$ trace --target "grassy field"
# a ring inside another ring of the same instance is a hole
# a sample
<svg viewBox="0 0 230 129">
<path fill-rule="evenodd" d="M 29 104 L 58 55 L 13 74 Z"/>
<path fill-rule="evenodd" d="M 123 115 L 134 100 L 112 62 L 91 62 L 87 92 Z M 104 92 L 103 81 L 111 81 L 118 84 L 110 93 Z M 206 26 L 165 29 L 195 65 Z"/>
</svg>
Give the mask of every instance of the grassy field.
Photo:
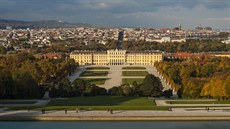
<svg viewBox="0 0 230 129">
<path fill-rule="evenodd" d="M 84 110 L 108 110 L 106 109 L 110 108 L 114 110 L 168 110 L 168 107 L 166 106 L 131 106 L 133 107 L 127 106 L 52 106 L 36 107 L 32 107 L 26 106 L 28 107 L 8 107 L 9 110 L 43 110 L 41 109 L 49 110 L 66 110 L 64 109 L 71 110 L 76 110 L 76 108 L 82 108 Z"/>
<path fill-rule="evenodd" d="M 0 104 L 34 104 L 38 101 L 21 101 L 7 100 L 2 100 L 1 102 L 0 100 Z"/>
<path fill-rule="evenodd" d="M 93 78 L 91 79 L 85 78 L 82 80 L 86 80 L 93 84 L 99 85 L 103 85 L 107 79 L 105 78 Z"/>
<path fill-rule="evenodd" d="M 107 76 L 108 75 L 108 71 L 85 71 L 79 75 L 81 76 L 79 77 L 93 76 Z"/>
<path fill-rule="evenodd" d="M 111 68 L 107 67 L 90 67 L 86 68 L 86 70 L 109 70 Z"/>
<path fill-rule="evenodd" d="M 230 104 L 230 101 L 166 101 L 166 103 L 167 103 L 170 104 L 168 103 L 175 104 Z"/>
<path fill-rule="evenodd" d="M 122 80 L 122 84 L 131 84 L 135 81 L 138 83 L 136 84 L 141 84 L 142 83 L 144 79 L 142 78 L 123 78 Z"/>
<path fill-rule="evenodd" d="M 122 76 L 145 76 L 149 73 L 147 71 L 122 71 Z"/>
<path fill-rule="evenodd" d="M 99 96 L 95 97 L 77 97 L 66 99 L 57 99 L 51 100 L 51 102 L 47 105 L 43 107 L 10 107 L 10 109 L 18 110 L 23 109 L 32 109 L 39 110 L 43 109 L 50 110 L 64 110 L 62 109 L 74 110 L 77 108 L 81 108 L 95 110 L 105 110 L 109 108 L 111 108 L 115 110 L 167 110 L 168 108 L 169 107 L 156 106 L 155 102 L 153 99 L 149 99 L 146 97 L 121 97 L 115 96 L 117 97 L 105 96 Z"/>
<path fill-rule="evenodd" d="M 147 68 L 143 67 L 124 67 L 121 69 L 134 70 L 145 70 Z"/>
<path fill-rule="evenodd" d="M 152 100 L 145 97 L 130 97 L 108 96 L 99 96 L 95 97 L 77 97 L 66 99 L 61 99 L 51 100 L 51 102 L 46 106 L 136 106 L 140 105 L 145 106 L 155 106 L 155 102 Z"/>
</svg>

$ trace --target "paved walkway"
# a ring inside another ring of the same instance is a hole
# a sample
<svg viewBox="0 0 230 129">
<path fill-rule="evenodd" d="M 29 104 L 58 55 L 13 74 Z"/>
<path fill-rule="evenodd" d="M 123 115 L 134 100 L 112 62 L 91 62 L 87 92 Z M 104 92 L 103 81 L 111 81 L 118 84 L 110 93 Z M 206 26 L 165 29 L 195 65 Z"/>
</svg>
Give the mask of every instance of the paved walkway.
<svg viewBox="0 0 230 129">
<path fill-rule="evenodd" d="M 113 114 L 104 110 L 104 111 L 99 110 L 87 111 L 79 111 L 77 114 L 76 111 L 67 111 L 67 113 L 66 114 L 64 110 L 62 111 L 55 111 L 57 110 L 50 111 L 46 111 L 45 115 L 44 113 L 43 115 L 41 111 L 36 111 L 32 110 L 28 111 L 27 110 L 13 111 L 0 111 L 0 116 L 158 116 L 156 117 L 163 116 L 190 116 L 188 117 L 195 116 L 230 116 L 230 110 L 208 110 L 210 111 L 204 110 L 197 110 L 193 111 L 176 109 L 173 108 L 172 111 L 168 111 L 140 110 L 117 110 L 113 111 Z"/>
<path fill-rule="evenodd" d="M 108 76 L 109 79 L 107 80 L 106 81 L 104 85 L 106 89 L 109 89 L 115 86 L 120 86 L 122 83 L 122 68 L 123 66 L 118 65 L 116 66 L 109 66 L 110 68 Z"/>
<path fill-rule="evenodd" d="M 165 102 L 168 101 L 184 101 L 182 100 L 169 100 L 171 99 L 167 100 L 155 99 L 155 102 L 157 106 L 168 106 L 175 107 L 179 107 L 183 106 L 184 107 L 189 106 L 187 107 L 195 106 L 193 107 L 198 106 L 202 106 L 206 107 L 204 106 L 209 107 L 227 107 L 227 105 L 230 109 L 230 104 L 169 104 Z M 187 101 L 214 101 L 214 99 L 207 100 L 201 99 L 199 100 L 184 100 Z"/>
<path fill-rule="evenodd" d="M 68 77 L 71 83 L 72 82 L 76 79 L 79 78 L 80 74 L 84 71 L 85 71 L 85 67 L 79 67 L 75 70 L 74 74 Z"/>
<path fill-rule="evenodd" d="M 164 90 L 170 89 L 171 88 L 162 77 L 159 73 L 158 73 L 156 68 L 152 66 L 148 66 L 146 67 L 149 73 L 155 75 L 155 76 L 160 78 L 161 81 L 164 88 Z"/>
</svg>

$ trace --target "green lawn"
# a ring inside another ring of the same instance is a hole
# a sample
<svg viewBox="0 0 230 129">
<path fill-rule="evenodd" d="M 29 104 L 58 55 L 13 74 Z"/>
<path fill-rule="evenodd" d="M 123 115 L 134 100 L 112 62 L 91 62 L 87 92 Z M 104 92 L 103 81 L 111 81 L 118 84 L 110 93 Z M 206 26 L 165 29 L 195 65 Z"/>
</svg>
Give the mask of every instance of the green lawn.
<svg viewBox="0 0 230 129">
<path fill-rule="evenodd" d="M 107 79 L 105 78 L 91 78 L 93 79 L 85 78 L 87 79 L 84 78 L 83 80 L 86 80 L 93 84 L 99 85 L 103 85 Z"/>
<path fill-rule="evenodd" d="M 147 76 L 145 75 L 150 74 L 146 71 L 122 71 L 122 76 Z"/>
<path fill-rule="evenodd" d="M 131 106 L 133 107 L 127 106 L 51 106 L 37 107 L 33 106 L 33 107 L 26 106 L 28 107 L 23 107 L 19 106 L 21 107 L 8 107 L 9 110 L 29 110 L 27 109 L 32 110 L 43 110 L 41 109 L 50 110 L 66 110 L 64 109 L 71 110 L 76 110 L 76 108 L 81 108 L 85 110 L 107 110 L 108 108 L 112 108 L 114 110 L 168 110 L 168 107 L 166 106 Z"/>
<path fill-rule="evenodd" d="M 108 71 L 85 71 L 79 75 L 82 77 L 91 76 L 107 76 L 108 75 Z"/>
<path fill-rule="evenodd" d="M 121 69 L 133 70 L 131 69 L 136 70 L 145 70 L 147 68 L 143 67 L 124 67 Z"/>
<path fill-rule="evenodd" d="M 135 81 L 138 83 L 136 84 L 141 84 L 143 82 L 144 78 L 123 78 L 122 80 L 122 84 L 131 84 Z"/>
<path fill-rule="evenodd" d="M 98 110 L 105 110 L 109 108 L 111 108 L 115 110 L 167 110 L 168 108 L 169 107 L 156 106 L 155 102 L 153 99 L 149 99 L 146 97 L 123 97 L 113 96 L 115 97 L 107 96 L 98 96 L 96 97 L 77 97 L 66 99 L 55 99 L 53 100 L 44 107 L 10 107 L 10 109 L 18 110 L 21 109 L 32 109 L 39 110 L 43 109 L 50 110 L 61 110 L 65 109 L 74 110 L 78 107 L 79 108 L 89 109 Z"/>
<path fill-rule="evenodd" d="M 230 101 L 166 101 L 166 103 L 177 104 L 230 104 Z"/>
<path fill-rule="evenodd" d="M 109 70 L 111 68 L 107 67 L 90 67 L 86 68 L 86 70 Z"/>
<path fill-rule="evenodd" d="M 34 104 L 38 101 L 21 101 L 7 100 L 2 100 L 1 99 L 0 104 Z"/>
<path fill-rule="evenodd" d="M 128 97 L 110 96 L 99 96 L 95 97 L 77 97 L 66 99 L 59 99 L 51 100 L 51 102 L 46 106 L 109 106 L 141 106 L 139 105 L 146 106 L 155 106 L 155 102 L 151 99 L 149 99 L 145 97 Z"/>
</svg>

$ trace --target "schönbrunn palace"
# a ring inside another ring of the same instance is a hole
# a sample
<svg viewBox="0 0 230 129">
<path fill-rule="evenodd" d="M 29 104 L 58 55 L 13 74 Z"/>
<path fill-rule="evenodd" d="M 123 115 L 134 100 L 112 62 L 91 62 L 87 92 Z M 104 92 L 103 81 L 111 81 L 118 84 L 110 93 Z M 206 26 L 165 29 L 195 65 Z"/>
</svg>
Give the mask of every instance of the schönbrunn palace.
<svg viewBox="0 0 230 129">
<path fill-rule="evenodd" d="M 116 49 L 114 50 L 109 50 L 101 52 L 89 51 L 77 51 L 71 52 L 70 57 L 71 58 L 75 60 L 79 65 L 152 65 L 155 63 L 153 62 L 162 61 L 163 57 L 163 56 L 162 52 L 158 51 L 151 51 L 137 52 L 133 52 L 120 49 Z"/>
</svg>

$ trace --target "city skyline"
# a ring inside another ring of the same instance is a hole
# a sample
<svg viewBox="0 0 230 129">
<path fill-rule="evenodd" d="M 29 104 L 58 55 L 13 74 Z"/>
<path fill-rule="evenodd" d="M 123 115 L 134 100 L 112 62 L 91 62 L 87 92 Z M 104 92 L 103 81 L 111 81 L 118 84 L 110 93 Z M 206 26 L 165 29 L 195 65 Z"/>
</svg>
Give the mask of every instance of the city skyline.
<svg viewBox="0 0 230 129">
<path fill-rule="evenodd" d="M 154 0 L 155 1 L 149 0 L 140 1 L 136 0 L 128 0 L 124 1 L 120 0 L 75 0 L 48 0 L 50 1 L 42 0 L 37 1 L 33 0 L 0 0 L 0 19 L 26 20 L 24 21 L 48 20 L 52 20 L 65 21 L 73 23 L 84 22 L 97 26 L 131 27 L 149 27 L 156 28 L 169 27 L 171 28 L 179 25 L 180 23 L 185 29 L 193 28 L 200 25 L 205 26 L 209 26 L 215 29 L 229 29 L 230 15 L 230 2 L 227 0 L 195 0 L 191 1 L 187 0 L 160 0 L 162 1 Z"/>
</svg>

